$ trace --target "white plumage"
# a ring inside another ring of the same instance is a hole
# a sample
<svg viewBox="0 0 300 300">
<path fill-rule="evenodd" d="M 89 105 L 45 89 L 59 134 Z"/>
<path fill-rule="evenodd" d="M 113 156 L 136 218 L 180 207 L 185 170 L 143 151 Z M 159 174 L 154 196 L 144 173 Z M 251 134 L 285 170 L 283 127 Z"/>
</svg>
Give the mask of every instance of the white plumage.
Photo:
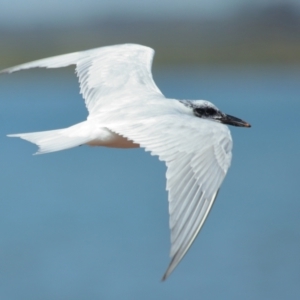
<svg viewBox="0 0 300 300">
<path fill-rule="evenodd" d="M 171 262 L 163 278 L 166 279 L 183 257 L 193 242 L 201 228 L 210 210 L 231 162 L 232 139 L 228 127 L 221 123 L 226 123 L 238 126 L 250 127 L 250 125 L 234 117 L 235 124 L 231 123 L 226 119 L 227 115 L 223 114 L 211 103 L 203 100 L 183 101 L 165 98 L 155 84 L 152 77 L 151 68 L 154 52 L 151 48 L 139 45 L 128 44 L 105 47 L 48 58 L 6 69 L 2 72 L 12 72 L 37 67 L 56 68 L 75 65 L 80 84 L 80 89 L 89 112 L 87 120 L 68 128 L 50 131 L 9 135 L 27 140 L 39 146 L 38 154 L 62 150 L 84 144 L 111 147 L 128 148 L 142 146 L 167 164 L 167 189 L 169 193 L 169 204 L 171 239 Z M 207 107 L 213 108 L 218 114 L 212 115 L 198 114 Z M 238 125 L 236 120 L 241 121 Z M 194 112 L 199 109 L 198 113 Z"/>
</svg>

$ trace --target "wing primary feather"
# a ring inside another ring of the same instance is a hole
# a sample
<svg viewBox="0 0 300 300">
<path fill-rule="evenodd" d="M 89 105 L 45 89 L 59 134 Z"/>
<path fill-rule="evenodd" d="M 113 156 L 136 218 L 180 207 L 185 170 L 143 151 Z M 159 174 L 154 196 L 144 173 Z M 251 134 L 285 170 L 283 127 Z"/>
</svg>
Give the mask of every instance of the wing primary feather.
<svg viewBox="0 0 300 300">
<path fill-rule="evenodd" d="M 211 210 L 212 205 L 213 205 L 216 198 L 219 192 L 219 189 L 213 196 L 211 202 L 210 200 L 209 206 L 206 211 L 205 215 L 203 216 L 202 221 L 198 226 L 198 227 L 194 233 L 188 244 L 185 248 L 185 249 L 181 254 L 179 258 L 177 255 L 173 256 L 169 265 L 167 269 L 162 278 L 162 281 L 166 280 L 168 277 L 179 263 L 191 246 L 192 244 L 195 240 L 201 229 L 204 222 L 207 217 L 207 216 Z"/>
<path fill-rule="evenodd" d="M 175 268 L 181 260 L 185 254 L 188 250 L 192 243 L 194 239 L 188 239 L 188 243 L 186 247 L 183 248 L 182 244 L 180 242 L 176 242 L 178 243 L 178 246 L 176 246 L 172 244 L 171 250 L 171 261 L 162 279 L 163 280 L 165 280 Z M 200 205 L 200 202 L 199 202 L 194 212 L 193 211 L 194 215 L 197 211 L 197 209 Z M 177 251 L 172 251 L 173 250 L 173 246 L 176 250 Z"/>
<path fill-rule="evenodd" d="M 169 166 L 168 167 L 167 176 L 166 174 L 167 180 L 167 190 L 171 191 L 172 190 L 176 191 L 181 188 L 181 187 L 184 183 L 182 182 L 189 173 L 191 169 L 188 163 L 187 164 L 189 157 L 187 157 L 187 159 L 182 160 L 182 162 L 177 164 L 179 165 L 177 166 L 173 164 Z"/>
<path fill-rule="evenodd" d="M 168 184 L 167 189 L 168 190 L 169 190 L 172 195 L 175 195 L 176 194 L 183 189 L 184 189 L 190 180 L 193 174 L 193 172 L 188 164 L 187 164 L 182 168 L 181 172 L 175 173 L 175 177 L 174 174 L 171 180 L 170 178 L 170 184 Z"/>
<path fill-rule="evenodd" d="M 180 182 L 177 187 L 179 187 L 175 190 L 171 189 L 170 191 L 169 189 L 169 211 L 170 215 L 174 215 L 173 214 L 177 209 L 180 204 L 181 206 L 182 201 L 184 201 L 185 200 L 177 196 L 183 186 L 184 189 L 189 187 L 189 183 L 190 185 L 192 182 L 191 178 L 190 180 L 189 172 L 185 174 L 184 178 Z"/>
<path fill-rule="evenodd" d="M 189 200 L 189 195 L 193 193 L 195 189 L 196 189 L 199 187 L 197 182 L 194 178 L 190 178 L 190 179 L 187 185 L 184 187 L 183 191 L 179 191 L 178 194 L 172 195 L 173 198 L 178 199 L 182 199 L 182 201 L 178 201 L 176 202 L 180 204 L 180 206 L 177 205 L 176 209 L 171 216 L 174 221 L 176 221 L 181 217 L 182 213 L 184 213 L 188 207 L 190 203 Z"/>
<path fill-rule="evenodd" d="M 195 205 L 194 210 L 190 212 L 189 217 L 186 224 L 187 226 L 181 226 L 177 236 L 174 237 L 174 241 L 172 238 L 172 255 L 170 256 L 173 256 L 175 252 L 177 252 L 178 249 L 175 251 L 176 247 L 173 248 L 173 244 L 174 246 L 177 244 L 177 248 L 182 248 L 183 247 L 185 243 L 189 242 L 189 236 L 191 236 L 193 232 L 192 230 L 193 226 L 194 226 L 198 225 L 196 221 L 201 214 L 201 210 L 205 211 L 204 204 L 205 206 L 205 200 L 204 196 L 205 194 L 203 192 L 201 199 L 198 199 L 201 201 L 195 201 Z M 179 223 L 182 224 L 182 222 Z"/>
<path fill-rule="evenodd" d="M 183 249 L 189 244 L 192 239 L 193 234 L 194 236 L 195 228 L 197 228 L 203 224 L 203 218 L 207 211 L 210 201 L 204 196 L 202 200 L 198 202 L 196 207 L 191 216 L 189 224 L 191 226 L 186 226 L 183 230 L 180 236 L 181 240 L 178 241 Z"/>
<path fill-rule="evenodd" d="M 180 222 L 175 223 L 175 225 L 172 229 L 172 237 L 175 240 L 171 239 L 171 241 L 172 243 L 176 241 L 177 238 L 184 228 L 187 223 L 191 218 L 190 219 L 193 210 L 194 212 L 195 207 L 198 203 L 202 201 L 203 192 L 201 189 L 201 187 L 199 187 L 194 197 L 190 203 L 193 204 L 189 207 L 189 211 L 184 215 L 182 217 L 180 221 Z"/>
</svg>

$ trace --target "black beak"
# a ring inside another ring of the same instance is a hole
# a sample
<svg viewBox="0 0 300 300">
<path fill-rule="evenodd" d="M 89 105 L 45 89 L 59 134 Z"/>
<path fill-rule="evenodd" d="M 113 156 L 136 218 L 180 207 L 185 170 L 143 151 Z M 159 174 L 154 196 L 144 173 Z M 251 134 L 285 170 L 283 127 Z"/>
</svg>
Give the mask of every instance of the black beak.
<svg viewBox="0 0 300 300">
<path fill-rule="evenodd" d="M 252 126 L 248 123 L 242 120 L 237 118 L 230 115 L 228 115 L 224 114 L 224 115 L 220 120 L 221 123 L 230 125 L 240 127 L 250 127 Z"/>
</svg>

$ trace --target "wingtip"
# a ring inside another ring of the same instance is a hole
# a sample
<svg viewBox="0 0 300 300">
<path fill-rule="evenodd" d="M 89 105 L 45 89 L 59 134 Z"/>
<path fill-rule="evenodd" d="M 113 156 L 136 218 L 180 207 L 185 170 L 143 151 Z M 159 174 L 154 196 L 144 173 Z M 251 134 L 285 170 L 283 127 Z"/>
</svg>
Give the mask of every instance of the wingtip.
<svg viewBox="0 0 300 300">
<path fill-rule="evenodd" d="M 165 273 L 161 279 L 161 282 L 163 282 L 167 279 L 168 275 Z"/>
<path fill-rule="evenodd" d="M 9 67 L 11 68 L 7 68 L 0 70 L 0 75 L 3 74 L 10 74 L 17 71 L 14 67 Z"/>
<path fill-rule="evenodd" d="M 162 282 L 166 281 L 166 280 L 170 275 L 173 271 L 176 266 L 176 264 L 174 267 L 173 262 L 174 259 L 172 259 L 169 265 L 162 278 L 161 279 Z"/>
<path fill-rule="evenodd" d="M 5 70 L 0 70 L 0 75 L 3 74 L 10 74 L 9 70 L 8 72 L 7 69 L 3 69 Z"/>
</svg>

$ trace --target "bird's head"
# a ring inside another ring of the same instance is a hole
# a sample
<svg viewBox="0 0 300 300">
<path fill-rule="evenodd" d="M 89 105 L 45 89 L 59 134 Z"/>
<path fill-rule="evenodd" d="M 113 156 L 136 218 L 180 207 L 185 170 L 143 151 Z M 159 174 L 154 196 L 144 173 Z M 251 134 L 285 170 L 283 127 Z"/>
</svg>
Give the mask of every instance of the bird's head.
<svg viewBox="0 0 300 300">
<path fill-rule="evenodd" d="M 192 109 L 193 114 L 197 117 L 210 120 L 229 125 L 231 125 L 239 127 L 250 127 L 252 126 L 248 123 L 242 120 L 232 116 L 224 113 L 219 110 L 215 105 L 208 101 L 204 100 L 181 100 L 183 101 L 179 101 L 191 109 Z"/>
</svg>

